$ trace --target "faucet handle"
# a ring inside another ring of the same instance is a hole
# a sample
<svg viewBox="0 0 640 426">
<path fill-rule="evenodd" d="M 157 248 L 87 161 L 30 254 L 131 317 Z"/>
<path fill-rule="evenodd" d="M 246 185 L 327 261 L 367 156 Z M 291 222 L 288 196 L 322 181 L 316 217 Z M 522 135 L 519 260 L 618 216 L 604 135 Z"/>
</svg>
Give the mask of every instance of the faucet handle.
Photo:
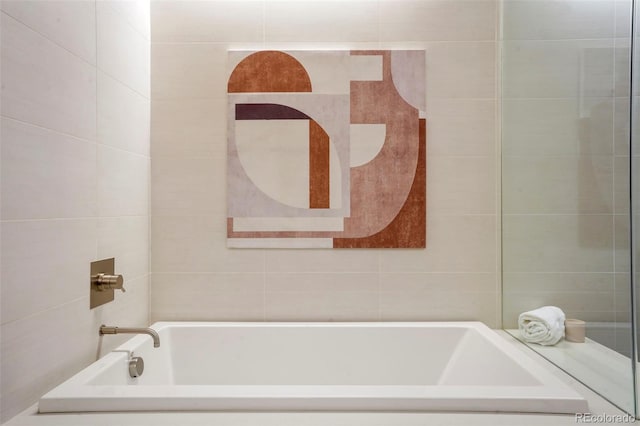
<svg viewBox="0 0 640 426">
<path fill-rule="evenodd" d="M 116 289 L 123 290 L 121 291 L 126 292 L 123 286 L 124 280 L 122 274 L 114 275 L 99 273 L 96 277 L 96 284 L 99 290 Z"/>
</svg>

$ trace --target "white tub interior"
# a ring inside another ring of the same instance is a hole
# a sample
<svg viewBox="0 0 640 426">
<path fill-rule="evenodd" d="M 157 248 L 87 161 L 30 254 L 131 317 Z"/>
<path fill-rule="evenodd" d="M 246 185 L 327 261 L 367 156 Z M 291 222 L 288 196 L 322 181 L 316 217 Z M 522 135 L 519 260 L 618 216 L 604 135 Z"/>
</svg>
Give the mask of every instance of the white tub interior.
<svg viewBox="0 0 640 426">
<path fill-rule="evenodd" d="M 41 412 L 130 411 L 165 410 L 270 410 L 354 411 L 365 410 L 404 411 L 502 411 L 570 413 L 587 411 L 586 400 L 535 363 L 518 356 L 517 352 L 482 323 L 157 323 L 153 326 L 161 336 L 161 348 L 153 349 L 149 336 L 137 336 L 121 346 L 119 350 L 132 350 L 145 359 L 145 373 L 135 380 L 128 376 L 126 351 L 110 353 L 43 397 L 38 405 Z"/>
</svg>

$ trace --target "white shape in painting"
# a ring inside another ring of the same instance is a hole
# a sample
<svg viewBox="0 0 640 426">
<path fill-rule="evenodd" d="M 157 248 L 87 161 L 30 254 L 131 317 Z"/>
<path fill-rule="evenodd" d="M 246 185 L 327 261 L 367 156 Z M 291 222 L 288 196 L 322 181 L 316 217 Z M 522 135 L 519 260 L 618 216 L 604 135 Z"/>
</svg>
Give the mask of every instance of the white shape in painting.
<svg viewBox="0 0 640 426">
<path fill-rule="evenodd" d="M 350 124 L 350 166 L 355 167 L 363 165 L 369 162 L 378 155 L 384 144 L 386 136 L 386 124 Z"/>
<path fill-rule="evenodd" d="M 240 232 L 258 232 L 263 231 L 267 232 L 306 231 L 344 231 L 344 220 L 340 217 L 249 217 L 237 217 L 233 219 L 233 231 Z"/>
<path fill-rule="evenodd" d="M 236 120 L 235 125 L 235 141 L 239 159 L 249 179 L 264 193 L 275 200 L 292 207 L 309 208 L 309 120 Z"/>
<path fill-rule="evenodd" d="M 350 76 L 352 81 L 383 81 L 383 57 L 379 55 L 350 55 Z"/>
<path fill-rule="evenodd" d="M 333 248 L 333 239 L 329 238 L 227 238 L 227 247 L 232 248 Z"/>
</svg>

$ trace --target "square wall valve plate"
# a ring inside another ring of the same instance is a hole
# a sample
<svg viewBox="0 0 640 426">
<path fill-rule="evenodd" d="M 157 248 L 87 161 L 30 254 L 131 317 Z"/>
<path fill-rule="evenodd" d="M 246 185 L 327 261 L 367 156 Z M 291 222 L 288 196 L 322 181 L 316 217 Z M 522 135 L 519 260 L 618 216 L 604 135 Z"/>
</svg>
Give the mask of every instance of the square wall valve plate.
<svg viewBox="0 0 640 426">
<path fill-rule="evenodd" d="M 96 276 L 101 273 L 112 275 L 115 273 L 115 257 L 98 261 L 91 262 L 90 275 L 90 309 L 94 308 L 114 300 L 114 290 L 112 289 L 100 290 L 97 285 Z"/>
</svg>

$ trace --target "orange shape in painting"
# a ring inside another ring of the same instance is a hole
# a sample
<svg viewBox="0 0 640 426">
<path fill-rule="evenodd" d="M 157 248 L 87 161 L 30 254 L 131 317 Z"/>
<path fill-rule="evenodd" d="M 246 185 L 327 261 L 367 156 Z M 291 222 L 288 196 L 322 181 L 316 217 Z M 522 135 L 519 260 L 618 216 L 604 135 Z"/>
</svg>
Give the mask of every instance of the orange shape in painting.
<svg viewBox="0 0 640 426">
<path fill-rule="evenodd" d="M 234 69 L 228 81 L 228 93 L 265 92 L 312 92 L 310 77 L 300 62 L 291 55 L 278 51 L 261 51 L 252 54 L 243 59 Z"/>
</svg>

